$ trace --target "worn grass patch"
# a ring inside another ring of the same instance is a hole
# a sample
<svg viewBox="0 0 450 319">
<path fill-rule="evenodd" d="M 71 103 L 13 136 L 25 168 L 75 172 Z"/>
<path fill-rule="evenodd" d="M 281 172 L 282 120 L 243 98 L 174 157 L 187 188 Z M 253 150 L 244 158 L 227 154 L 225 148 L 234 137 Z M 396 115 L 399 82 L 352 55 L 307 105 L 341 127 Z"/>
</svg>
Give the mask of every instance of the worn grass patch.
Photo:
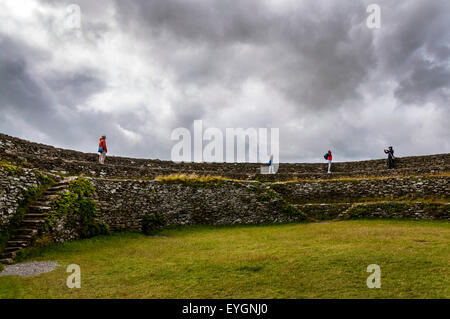
<svg viewBox="0 0 450 319">
<path fill-rule="evenodd" d="M 169 174 L 171 175 L 157 176 L 154 180 L 164 183 L 178 183 L 190 186 L 209 185 L 219 185 L 226 181 L 232 181 L 232 179 L 222 177 L 218 176 L 203 175 L 191 174 Z"/>
<path fill-rule="evenodd" d="M 124 233 L 72 242 L 53 246 L 40 250 L 25 260 L 55 261 L 63 266 L 55 271 L 30 278 L 0 277 L 0 298 L 450 298 L 449 246 L 450 238 L 450 222 L 410 221 L 358 220 L 324 223 L 221 227 L 200 226 L 169 229 L 160 232 L 164 237 L 149 237 L 136 233 Z M 82 289 L 70 289 L 66 287 L 66 267 L 70 264 L 78 264 L 81 268 Z M 369 289 L 366 285 L 368 274 L 365 269 L 371 264 L 378 264 L 381 268 L 381 289 Z"/>
</svg>

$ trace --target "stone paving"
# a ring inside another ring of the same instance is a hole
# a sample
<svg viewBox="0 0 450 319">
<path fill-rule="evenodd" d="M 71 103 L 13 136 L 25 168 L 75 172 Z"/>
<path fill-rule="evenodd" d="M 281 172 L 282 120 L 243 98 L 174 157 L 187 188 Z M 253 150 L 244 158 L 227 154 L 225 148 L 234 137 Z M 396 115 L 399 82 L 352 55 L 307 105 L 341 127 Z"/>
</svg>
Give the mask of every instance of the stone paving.
<svg viewBox="0 0 450 319">
<path fill-rule="evenodd" d="M 55 269 L 60 266 L 57 262 L 48 261 L 42 262 L 33 261 L 35 262 L 30 262 L 20 263 L 12 265 L 5 265 L 3 270 L 0 274 L 0 276 L 11 276 L 30 277 L 35 276 L 55 270 Z"/>
</svg>

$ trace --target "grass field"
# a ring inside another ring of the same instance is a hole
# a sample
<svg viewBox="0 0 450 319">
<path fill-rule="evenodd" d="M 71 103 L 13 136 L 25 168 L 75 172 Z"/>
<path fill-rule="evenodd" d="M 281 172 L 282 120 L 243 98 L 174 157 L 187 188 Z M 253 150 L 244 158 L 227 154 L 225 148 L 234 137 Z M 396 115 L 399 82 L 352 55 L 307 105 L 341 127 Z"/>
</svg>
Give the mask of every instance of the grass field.
<svg viewBox="0 0 450 319">
<path fill-rule="evenodd" d="M 52 272 L 29 278 L 11 277 L 0 277 L 0 298 L 450 298 L 450 292 L 450 222 L 364 220 L 321 223 L 224 227 L 198 226 L 164 230 L 157 235 L 165 237 L 149 237 L 135 233 L 125 233 L 62 244 L 31 252 L 24 260 L 57 261 L 63 266 Z M 70 264 L 78 264 L 81 268 L 81 289 L 69 289 L 66 285 L 66 267 Z M 381 289 L 369 289 L 365 282 L 370 274 L 365 271 L 369 264 L 378 264 L 381 268 Z"/>
</svg>

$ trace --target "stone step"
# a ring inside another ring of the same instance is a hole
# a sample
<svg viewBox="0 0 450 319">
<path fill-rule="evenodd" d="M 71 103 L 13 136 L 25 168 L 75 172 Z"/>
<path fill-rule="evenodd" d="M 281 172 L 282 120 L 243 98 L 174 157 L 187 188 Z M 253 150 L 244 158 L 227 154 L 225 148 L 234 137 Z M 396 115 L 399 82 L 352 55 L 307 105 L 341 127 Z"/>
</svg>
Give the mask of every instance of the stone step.
<svg viewBox="0 0 450 319">
<path fill-rule="evenodd" d="M 30 213 L 32 210 L 33 212 L 38 211 L 50 211 L 52 208 L 49 206 L 32 205 L 30 207 L 29 205 L 29 209 Z"/>
<path fill-rule="evenodd" d="M 9 258 L 3 258 L 5 259 L 0 259 L 0 263 L 8 265 L 13 263 L 13 259 Z"/>
<path fill-rule="evenodd" d="M 30 240 L 34 237 L 31 235 L 27 235 L 19 234 L 15 234 L 17 235 L 12 235 L 11 238 L 13 240 Z"/>
<path fill-rule="evenodd" d="M 8 246 L 6 247 L 12 247 L 16 246 L 16 247 L 18 246 L 23 247 L 27 245 L 28 245 L 29 241 L 25 240 L 9 240 L 7 243 Z"/>
<path fill-rule="evenodd" d="M 27 219 L 22 221 L 21 225 L 26 226 L 37 226 L 41 224 L 46 220 L 44 219 Z"/>
<path fill-rule="evenodd" d="M 59 191 L 54 190 L 56 191 L 54 191 L 48 190 L 44 192 L 43 195 L 44 197 L 53 196 L 57 197 L 58 196 L 63 192 Z"/>
<path fill-rule="evenodd" d="M 37 233 L 37 231 L 36 229 L 24 228 L 21 228 L 14 230 L 15 235 L 13 236 L 22 235 L 33 235 Z"/>
<path fill-rule="evenodd" d="M 50 205 L 53 200 L 54 199 L 41 198 L 43 199 L 40 199 L 35 202 L 36 206 L 43 206 L 47 207 L 50 206 Z"/>
<path fill-rule="evenodd" d="M 43 196 L 37 201 L 51 201 L 59 197 L 59 195 L 57 194 L 43 194 Z"/>
<path fill-rule="evenodd" d="M 35 205 L 38 206 L 51 207 L 54 202 L 57 196 L 55 196 L 55 198 L 49 198 L 41 199 L 35 202 Z"/>
<path fill-rule="evenodd" d="M 4 253 L 17 252 L 22 249 L 24 248 L 20 246 L 9 246 L 5 248 Z"/>
<path fill-rule="evenodd" d="M 39 213 L 29 213 L 25 215 L 24 214 L 24 219 L 27 220 L 44 219 L 47 217 L 45 214 Z"/>
<path fill-rule="evenodd" d="M 64 190 L 69 188 L 66 186 L 59 186 L 55 188 L 55 186 L 54 186 L 47 188 L 43 193 L 43 194 L 47 193 L 62 192 L 60 191 Z"/>
<path fill-rule="evenodd" d="M 36 205 L 43 206 L 50 206 L 51 204 L 51 202 L 50 201 L 46 202 L 41 202 L 39 201 L 35 203 Z M 40 212 L 40 210 L 33 210 L 33 212 Z"/>
<path fill-rule="evenodd" d="M 0 255 L 0 259 L 12 259 L 16 256 L 17 252 L 18 251 L 13 251 L 15 252 L 5 252 L 1 254 Z"/>
<path fill-rule="evenodd" d="M 52 186 L 47 189 L 48 190 L 62 190 L 67 189 L 69 188 L 69 184 L 67 183 L 59 183 L 61 184 L 57 184 Z"/>
<path fill-rule="evenodd" d="M 67 180 L 63 180 L 65 181 L 61 181 L 57 183 L 54 185 L 52 186 L 54 187 L 63 186 L 67 186 L 69 185 L 69 181 Z"/>
<path fill-rule="evenodd" d="M 43 211 L 45 212 L 37 211 L 32 211 L 34 212 L 29 212 L 24 215 L 24 219 L 27 219 L 26 216 L 39 216 L 46 217 L 49 211 Z"/>
<path fill-rule="evenodd" d="M 59 191 L 64 190 L 68 188 L 68 186 L 63 184 L 64 185 L 61 185 L 53 186 L 49 188 L 46 190 L 47 192 L 50 191 L 50 192 L 55 191 Z"/>
</svg>

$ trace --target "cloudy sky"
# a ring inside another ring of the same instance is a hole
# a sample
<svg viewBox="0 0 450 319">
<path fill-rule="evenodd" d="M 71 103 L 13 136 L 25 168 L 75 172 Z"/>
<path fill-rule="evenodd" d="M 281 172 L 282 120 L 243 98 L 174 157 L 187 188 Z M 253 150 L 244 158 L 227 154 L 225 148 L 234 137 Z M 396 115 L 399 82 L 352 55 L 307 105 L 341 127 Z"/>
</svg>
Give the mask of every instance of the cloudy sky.
<svg viewBox="0 0 450 319">
<path fill-rule="evenodd" d="M 320 1 L 316 0 L 173 0 L 87 1 L 0 0 L 0 132 L 60 147 L 95 153 L 99 135 L 107 134 L 110 154 L 135 157 L 169 159 L 174 142 L 169 137 L 176 127 L 192 128 L 194 120 L 201 119 L 205 128 L 279 128 L 280 132 L 280 162 L 320 161 L 327 150 L 331 148 L 337 161 L 384 157 L 383 148 L 392 144 L 399 156 L 450 152 L 450 0 L 373 1 L 349 0 Z M 375 2 L 381 7 L 381 28 L 368 28 L 366 7 Z M 76 7 L 70 4 L 76 4 L 81 10 L 81 25 L 77 25 Z"/>
</svg>

